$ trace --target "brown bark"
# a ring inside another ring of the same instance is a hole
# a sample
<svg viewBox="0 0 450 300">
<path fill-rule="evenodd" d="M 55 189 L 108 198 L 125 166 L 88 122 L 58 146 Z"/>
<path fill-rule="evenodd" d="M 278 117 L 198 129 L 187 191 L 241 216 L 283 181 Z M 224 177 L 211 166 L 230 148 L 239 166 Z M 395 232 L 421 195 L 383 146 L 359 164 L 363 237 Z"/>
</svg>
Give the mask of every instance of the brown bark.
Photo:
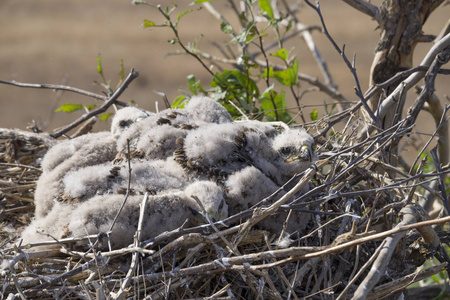
<svg viewBox="0 0 450 300">
<path fill-rule="evenodd" d="M 381 29 L 381 38 L 376 48 L 374 60 L 371 68 L 370 81 L 370 85 L 379 84 L 387 80 L 399 72 L 412 68 L 414 64 L 412 60 L 415 47 L 419 42 L 431 42 L 433 37 L 423 34 L 422 27 L 434 9 L 444 1 L 442 0 L 435 1 L 431 0 L 385 0 L 380 7 L 381 23 L 379 24 Z M 385 129 L 391 126 L 395 120 L 394 117 L 395 111 L 392 109 L 392 113 L 384 118 L 381 123 L 382 128 Z M 369 106 L 373 111 L 377 111 L 381 96 L 381 92 L 374 95 L 369 101 Z M 399 84 L 399 81 L 392 84 L 385 92 L 388 94 Z M 403 104 L 400 100 L 398 107 L 402 108 Z"/>
</svg>

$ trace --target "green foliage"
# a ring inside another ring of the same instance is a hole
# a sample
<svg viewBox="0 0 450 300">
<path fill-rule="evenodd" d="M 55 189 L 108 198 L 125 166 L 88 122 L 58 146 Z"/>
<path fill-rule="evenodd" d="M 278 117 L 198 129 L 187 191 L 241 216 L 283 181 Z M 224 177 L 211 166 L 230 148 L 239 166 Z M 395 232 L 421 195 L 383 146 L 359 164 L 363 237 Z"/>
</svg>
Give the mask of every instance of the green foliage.
<svg viewBox="0 0 450 300">
<path fill-rule="evenodd" d="M 83 105 L 78 103 L 64 103 L 63 105 L 55 110 L 55 112 L 60 112 L 60 111 L 68 113 L 71 113 L 75 111 L 81 110 L 83 109 Z"/>
<path fill-rule="evenodd" d="M 286 95 L 284 91 L 282 91 L 279 93 L 273 90 L 271 90 L 266 93 L 264 93 L 262 98 L 260 98 L 260 101 L 262 109 L 265 113 L 265 115 L 268 121 L 282 121 L 286 123 L 292 123 L 292 118 L 286 109 L 287 105 L 286 104 Z"/>
<path fill-rule="evenodd" d="M 310 114 L 311 120 L 313 121 L 317 121 L 318 119 L 318 113 L 317 109 L 314 109 Z"/>
<path fill-rule="evenodd" d="M 94 104 L 89 105 L 85 106 L 79 103 L 63 103 L 59 108 L 55 109 L 55 112 L 61 112 L 70 113 L 84 109 L 88 111 L 96 107 L 96 105 Z"/>
<path fill-rule="evenodd" d="M 434 162 L 431 156 L 427 152 L 423 152 L 420 156 L 421 159 L 426 161 L 425 165 L 423 167 L 423 172 L 426 173 L 432 172 L 434 169 Z M 418 165 L 414 166 L 414 170 L 416 170 L 417 172 L 418 166 L 416 166 Z"/>
<path fill-rule="evenodd" d="M 269 19 L 273 19 L 274 17 L 274 12 L 270 0 L 258 0 L 258 3 L 261 10 L 264 16 Z"/>
<path fill-rule="evenodd" d="M 146 19 L 143 24 L 143 28 L 167 27 L 173 30 L 173 36 L 167 42 L 180 45 L 182 49 L 199 61 L 211 75 L 208 88 L 204 88 L 194 75 L 187 76 L 187 90 L 178 90 L 182 94 L 172 101 L 172 107 L 183 107 L 192 95 L 209 95 L 224 106 L 234 118 L 242 117 L 242 113 L 252 118 L 289 122 L 293 121 L 287 109 L 288 90 L 297 99 L 293 88 L 298 86 L 298 72 L 299 66 L 297 58 L 290 58 L 288 50 L 282 47 L 282 38 L 279 31 L 278 24 L 284 17 L 276 18 L 272 4 L 270 0 L 247 0 L 243 2 L 247 8 L 243 13 L 239 15 L 241 27 L 234 29 L 231 24 L 224 20 L 218 25 L 222 33 L 231 36 L 227 46 L 237 46 L 243 54 L 238 58 L 234 68 L 225 68 L 213 73 L 207 65 L 200 54 L 200 39 L 184 44 L 179 36 L 178 27 L 182 18 L 196 9 L 191 9 L 180 13 L 176 12 L 176 5 L 164 7 L 146 4 L 157 9 L 164 18 L 164 23 Z M 264 50 L 263 37 L 267 36 L 267 29 L 273 29 L 279 46 L 269 53 Z M 261 28 L 260 22 L 255 20 L 255 16 L 258 12 L 269 22 Z M 254 55 L 258 55 L 265 58 L 265 65 L 255 62 Z M 191 5 L 207 2 L 209 0 L 195 0 Z M 281 66 L 275 68 L 269 58 L 277 64 L 281 62 Z M 284 35 L 293 27 L 287 26 Z M 252 55 L 248 53 L 257 53 Z"/>
<path fill-rule="evenodd" d="M 106 121 L 109 117 L 113 115 L 112 113 L 106 113 L 102 115 L 101 114 L 100 121 Z"/>
<path fill-rule="evenodd" d="M 152 21 L 145 19 L 144 20 L 144 21 L 142 25 L 143 28 L 148 28 L 156 26 L 156 23 Z"/>
</svg>

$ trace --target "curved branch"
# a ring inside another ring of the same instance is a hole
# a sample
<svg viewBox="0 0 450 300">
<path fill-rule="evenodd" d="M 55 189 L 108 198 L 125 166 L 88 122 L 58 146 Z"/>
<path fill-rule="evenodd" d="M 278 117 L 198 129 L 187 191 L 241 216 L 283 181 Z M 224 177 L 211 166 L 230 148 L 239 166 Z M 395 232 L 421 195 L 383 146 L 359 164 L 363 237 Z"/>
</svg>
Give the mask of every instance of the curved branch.
<svg viewBox="0 0 450 300">
<path fill-rule="evenodd" d="M 367 15 L 368 15 L 377 21 L 380 26 L 382 23 L 382 18 L 378 7 L 366 1 L 362 0 L 341 0 L 361 12 Z"/>
</svg>

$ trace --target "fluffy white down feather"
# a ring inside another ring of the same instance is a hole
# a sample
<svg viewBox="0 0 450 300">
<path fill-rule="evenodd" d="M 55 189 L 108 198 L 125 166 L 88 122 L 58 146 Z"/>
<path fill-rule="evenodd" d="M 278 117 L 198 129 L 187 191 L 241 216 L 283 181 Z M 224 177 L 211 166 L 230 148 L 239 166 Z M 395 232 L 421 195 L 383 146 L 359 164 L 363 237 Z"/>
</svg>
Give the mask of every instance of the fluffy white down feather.
<svg viewBox="0 0 450 300">
<path fill-rule="evenodd" d="M 204 97 L 194 96 L 188 103 L 184 109 L 167 109 L 160 112 L 140 121 L 130 125 L 126 131 L 114 136 L 117 140 L 117 146 L 118 152 L 126 152 L 129 142 L 131 149 L 141 151 L 146 160 L 156 159 L 164 159 L 170 156 L 177 149 L 176 141 L 178 137 L 185 137 L 191 131 L 196 129 L 200 126 L 212 124 L 222 124 L 232 122 L 232 118 L 225 108 L 208 97 Z M 112 131 L 113 130 L 115 121 L 113 121 Z M 123 116 L 123 113 L 118 116 Z"/>
<path fill-rule="evenodd" d="M 223 188 L 212 182 L 208 181 L 198 181 L 193 183 L 186 187 L 184 191 L 184 196 L 189 205 L 199 212 L 203 212 L 204 209 L 212 221 L 217 221 L 228 217 L 228 206 L 225 201 L 223 193 Z M 197 197 L 197 199 L 202 203 L 203 208 L 201 208 L 198 203 L 193 197 Z"/>
<path fill-rule="evenodd" d="M 120 191 L 125 191 L 128 185 L 130 175 L 127 164 L 123 163 L 117 166 L 113 166 L 109 163 L 105 163 L 76 170 L 68 173 L 63 179 L 64 189 L 64 195 L 68 198 L 76 198 L 83 201 L 96 195 L 117 193 Z M 181 168 L 174 161 L 169 159 L 168 161 L 160 160 L 141 162 L 132 162 L 130 189 L 136 194 L 143 194 L 147 192 L 154 194 L 169 190 L 182 190 L 187 184 L 187 178 Z"/>
<path fill-rule="evenodd" d="M 136 123 L 150 116 L 154 114 L 153 113 L 145 111 L 135 107 L 126 107 L 117 111 L 111 123 L 111 133 L 116 139 L 126 131 L 132 126 L 132 124 Z"/>
<path fill-rule="evenodd" d="M 202 121 L 206 123 L 215 123 L 220 124 L 229 123 L 233 121 L 232 117 L 224 107 L 215 101 L 205 96 L 193 96 L 186 105 L 185 109 L 188 113 L 190 118 Z"/>
<path fill-rule="evenodd" d="M 115 141 L 109 132 L 100 132 L 85 135 L 69 140 L 62 141 L 50 149 L 45 156 L 42 163 L 43 168 L 43 172 L 37 183 L 35 194 L 36 218 L 44 217 L 51 209 L 57 196 L 64 192 L 63 179 L 70 172 L 90 166 L 96 165 L 111 161 L 116 156 L 116 146 Z"/>
<path fill-rule="evenodd" d="M 258 169 L 253 166 L 249 166 L 229 176 L 225 183 L 226 196 L 230 207 L 230 215 L 234 214 L 240 211 L 250 208 L 277 191 L 281 188 Z M 285 191 L 281 191 L 278 195 L 283 195 Z"/>
<path fill-rule="evenodd" d="M 35 219 L 22 233 L 23 244 L 33 243 L 70 237 L 79 237 L 108 231 L 124 199 L 124 195 L 111 194 L 113 195 L 97 195 L 84 202 L 74 204 L 56 203 L 50 213 L 44 217 Z M 223 200 L 223 196 L 219 187 L 210 182 L 195 182 L 185 191 L 175 191 L 149 196 L 145 212 L 141 236 L 143 240 L 152 238 L 166 231 L 174 230 L 184 224 L 185 226 L 196 225 L 201 218 L 202 214 L 198 204 L 192 199 L 191 194 L 195 194 L 202 203 L 208 214 L 222 218 L 227 217 L 227 207 Z M 132 243 L 138 224 L 140 204 L 144 196 L 130 196 L 117 220 L 110 237 L 113 248 L 124 247 Z"/>
</svg>

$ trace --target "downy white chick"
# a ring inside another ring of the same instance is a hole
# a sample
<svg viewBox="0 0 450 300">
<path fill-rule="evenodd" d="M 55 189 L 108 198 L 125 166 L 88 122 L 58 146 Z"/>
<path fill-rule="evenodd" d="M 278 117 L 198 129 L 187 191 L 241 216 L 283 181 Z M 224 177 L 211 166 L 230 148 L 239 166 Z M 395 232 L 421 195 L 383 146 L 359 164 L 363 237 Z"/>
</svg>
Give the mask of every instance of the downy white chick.
<svg viewBox="0 0 450 300">
<path fill-rule="evenodd" d="M 290 130 L 286 130 L 276 136 L 273 140 L 271 148 L 277 152 L 278 157 L 271 162 L 275 166 L 274 171 L 271 167 L 270 170 L 269 175 L 277 180 L 281 184 L 285 183 L 296 174 L 303 172 L 309 168 L 317 159 L 317 156 L 314 150 L 314 140 L 307 132 L 301 129 L 292 129 Z"/>
<path fill-rule="evenodd" d="M 228 111 L 221 105 L 215 101 L 205 96 L 193 96 L 185 106 L 185 110 L 188 114 L 188 117 L 198 121 L 202 121 L 206 123 L 212 123 L 221 124 L 233 122 L 232 118 Z"/>
<path fill-rule="evenodd" d="M 62 198 L 66 200 L 84 201 L 96 195 L 105 194 L 124 194 L 127 188 L 130 176 L 127 162 L 114 166 L 108 163 L 88 167 L 76 170 L 68 173 L 63 180 L 64 186 L 64 193 Z M 143 194 L 147 192 L 154 194 L 169 190 L 181 190 L 185 188 L 187 184 L 187 177 L 181 167 L 174 162 L 172 158 L 167 160 L 159 160 L 139 162 L 137 161 L 131 163 L 131 173 L 130 190 L 132 194 Z"/>
<path fill-rule="evenodd" d="M 223 192 L 223 188 L 214 183 L 210 181 L 197 181 L 187 186 L 183 192 L 185 199 L 194 210 L 201 213 L 206 213 L 212 222 L 215 222 L 228 217 L 228 206 L 225 201 Z M 195 221 L 204 223 L 206 221 L 201 218 L 196 218 Z M 202 208 L 194 198 L 195 196 L 201 203 L 203 207 Z"/>
<path fill-rule="evenodd" d="M 262 152 L 265 152 L 270 142 L 268 136 L 260 129 L 261 125 L 253 126 L 253 122 L 248 123 L 244 123 L 212 124 L 208 126 L 202 126 L 197 130 L 188 134 L 185 138 L 178 141 L 179 147 L 175 152 L 175 159 L 187 170 L 199 176 L 219 181 L 223 181 L 228 174 L 240 170 L 249 165 L 256 165 L 259 159 L 258 155 Z"/>
<path fill-rule="evenodd" d="M 140 108 L 129 106 L 131 107 L 126 107 L 121 109 L 117 111 L 111 123 L 111 132 L 114 138 L 116 139 L 131 127 L 135 123 L 139 122 L 144 119 L 155 114 L 150 112 L 139 109 Z"/>
<path fill-rule="evenodd" d="M 224 184 L 226 199 L 229 206 L 230 215 L 234 214 L 252 207 L 278 190 L 280 187 L 258 169 L 253 166 L 248 166 L 243 169 L 230 175 L 227 179 Z M 280 191 L 277 198 L 285 193 L 284 191 Z M 269 202 L 265 204 L 271 204 Z"/>
<path fill-rule="evenodd" d="M 38 182 L 35 194 L 36 216 L 38 218 L 45 216 L 51 208 L 55 200 L 59 195 L 63 193 L 63 185 L 62 181 L 68 172 L 72 172 L 87 167 L 104 163 L 109 162 L 116 156 L 116 141 L 112 136 L 122 134 L 133 123 L 148 116 L 148 113 L 134 107 L 128 107 L 118 111 L 112 122 L 112 127 L 111 132 L 90 133 L 70 140 L 61 141 L 49 150 L 42 161 L 43 172 Z"/>
<path fill-rule="evenodd" d="M 225 123 L 232 122 L 232 118 L 224 107 L 207 97 L 193 97 L 189 102 L 184 109 L 166 109 L 154 115 L 130 128 L 125 134 L 120 135 L 117 139 L 118 151 L 120 152 L 119 159 L 122 160 L 126 159 L 127 147 L 127 143 L 130 142 L 131 157 L 149 160 L 154 159 L 164 159 L 172 155 L 177 148 L 176 142 L 177 138 L 186 136 L 189 132 L 198 128 L 203 125 L 213 123 Z"/>
<path fill-rule="evenodd" d="M 248 166 L 242 170 L 230 175 L 225 183 L 226 199 L 229 206 L 229 214 L 233 215 L 239 212 L 255 206 L 262 207 L 268 207 L 287 193 L 259 170 L 252 166 Z M 296 232 L 302 232 L 310 220 L 311 216 L 302 212 L 294 211 L 290 213 L 282 208 L 279 209 L 258 223 L 257 227 L 261 229 L 266 230 L 274 234 L 279 234 L 283 228 L 284 223 L 289 215 L 285 230 L 287 234 L 292 234 Z M 268 197 L 277 192 L 275 196 Z"/>
<path fill-rule="evenodd" d="M 49 150 L 45 156 L 42 163 L 43 171 L 37 183 L 35 194 L 36 217 L 40 218 L 46 215 L 52 207 L 57 196 L 63 192 L 63 178 L 71 171 L 77 170 L 86 167 L 111 161 L 116 156 L 116 144 L 110 132 L 100 132 L 87 134 L 70 140 L 61 141 Z"/>
<path fill-rule="evenodd" d="M 146 207 L 141 235 L 142 240 L 150 239 L 166 231 L 173 230 L 183 225 L 188 226 L 197 225 L 200 220 L 203 224 L 207 221 L 201 219 L 202 213 L 197 202 L 192 198 L 190 194 L 197 196 L 210 218 L 227 218 L 227 208 L 219 187 L 209 182 L 197 182 L 184 192 L 169 192 L 158 195 L 149 196 Z M 57 239 L 95 234 L 108 231 L 124 199 L 124 195 L 97 195 L 85 202 L 73 204 L 57 203 L 54 210 L 46 216 L 32 222 L 22 234 L 24 244 L 49 240 L 48 234 Z M 111 234 L 111 243 L 113 248 L 124 247 L 132 243 L 138 224 L 140 204 L 144 196 L 129 196 L 125 205 L 119 216 Z"/>
</svg>

